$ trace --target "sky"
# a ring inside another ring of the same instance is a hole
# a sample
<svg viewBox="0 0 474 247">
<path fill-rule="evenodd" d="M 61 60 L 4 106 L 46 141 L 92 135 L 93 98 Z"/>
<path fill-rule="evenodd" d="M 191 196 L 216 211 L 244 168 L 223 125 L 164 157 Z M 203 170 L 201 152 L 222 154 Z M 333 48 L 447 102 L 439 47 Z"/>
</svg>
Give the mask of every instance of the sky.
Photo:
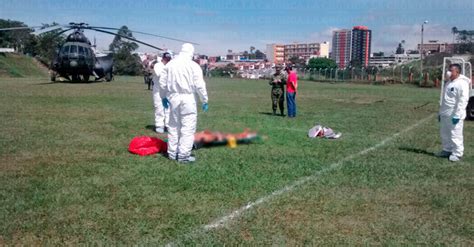
<svg viewBox="0 0 474 247">
<path fill-rule="evenodd" d="M 453 38 L 451 28 L 455 26 L 459 29 L 474 29 L 474 0 L 316 0 L 302 1 L 262 0 L 258 1 L 236 0 L 231 1 L 219 0 L 168 1 L 156 0 L 78 0 L 74 1 L 64 0 L 0 0 L 0 19 L 8 19 L 21 21 L 31 26 L 54 22 L 65 24 L 72 22 L 84 22 L 90 25 L 114 27 L 118 28 L 125 25 L 132 30 L 151 33 L 199 43 L 195 49 L 197 53 L 209 55 L 225 55 L 229 49 L 235 52 L 247 50 L 252 46 L 265 52 L 266 44 L 277 43 L 331 42 L 333 30 L 361 25 L 368 26 L 372 31 L 372 51 L 394 52 L 399 42 L 404 39 L 406 49 L 414 49 L 421 38 L 421 24 L 426 20 L 424 40 L 438 40 L 444 42 L 452 42 Z M 135 38 L 166 49 L 179 50 L 182 43 L 154 37 L 135 34 Z M 88 31 L 87 36 L 92 40 L 95 36 L 99 48 L 106 49 L 114 36 Z M 149 52 L 154 50 L 140 44 L 139 51 Z"/>
</svg>

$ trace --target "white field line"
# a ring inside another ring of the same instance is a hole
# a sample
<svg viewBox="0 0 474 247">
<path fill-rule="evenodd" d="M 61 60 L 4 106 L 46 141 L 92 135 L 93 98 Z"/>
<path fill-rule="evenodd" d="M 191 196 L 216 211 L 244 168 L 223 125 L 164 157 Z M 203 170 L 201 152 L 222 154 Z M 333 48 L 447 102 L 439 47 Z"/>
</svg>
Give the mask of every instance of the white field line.
<svg viewBox="0 0 474 247">
<path fill-rule="evenodd" d="M 385 145 L 399 136 L 405 133 L 410 131 L 425 122 L 432 118 L 436 114 L 433 114 L 423 119 L 401 131 L 390 136 L 373 146 L 359 152 L 355 154 L 350 155 L 320 170 L 309 176 L 303 177 L 288 185 L 284 187 L 258 199 L 245 205 L 229 214 L 219 218 L 209 224 L 202 226 L 202 229 L 185 235 L 192 235 L 192 233 L 203 231 L 208 231 L 224 227 L 230 222 L 240 217 L 244 213 L 249 210 L 259 205 L 267 202 L 283 194 L 288 193 L 294 191 L 298 187 L 315 180 L 322 174 L 336 169 L 338 168 L 345 162 L 366 154 L 380 147 Z M 175 243 L 170 243 L 166 245 L 171 247 Z"/>
</svg>

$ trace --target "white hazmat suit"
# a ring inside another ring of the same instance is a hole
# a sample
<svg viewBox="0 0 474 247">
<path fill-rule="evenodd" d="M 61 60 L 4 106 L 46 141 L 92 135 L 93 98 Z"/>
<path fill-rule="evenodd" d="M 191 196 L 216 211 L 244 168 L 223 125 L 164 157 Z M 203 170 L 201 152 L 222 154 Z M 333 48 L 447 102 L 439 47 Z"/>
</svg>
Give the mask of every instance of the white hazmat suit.
<svg viewBox="0 0 474 247">
<path fill-rule="evenodd" d="M 443 151 L 450 153 L 458 158 L 462 157 L 464 149 L 463 140 L 463 121 L 466 116 L 466 107 L 468 103 L 469 97 L 470 80 L 463 75 L 460 75 L 452 81 L 447 82 L 443 90 L 442 100 L 439 112 L 440 120 L 440 132 Z M 453 123 L 453 119 L 459 119 L 459 123 L 455 124 Z"/>
<path fill-rule="evenodd" d="M 153 82 L 154 80 L 153 89 L 153 99 L 154 107 L 155 123 L 155 127 L 157 131 L 162 132 L 161 129 L 162 129 L 164 133 L 164 129 L 169 127 L 169 109 L 165 109 L 162 103 L 162 99 L 160 93 L 159 79 L 166 65 L 160 61 L 154 65 L 153 72 Z"/>
<path fill-rule="evenodd" d="M 161 98 L 167 98 L 169 102 L 170 116 L 168 132 L 168 154 L 170 159 L 176 159 L 179 161 L 192 161 L 191 152 L 194 142 L 194 135 L 196 130 L 197 118 L 197 110 L 195 94 L 199 96 L 201 102 L 207 105 L 208 99 L 206 87 L 203 77 L 203 73 L 201 68 L 197 63 L 192 60 L 194 48 L 191 44 L 187 43 L 182 45 L 182 49 L 178 56 L 169 62 L 165 67 L 160 77 L 160 90 Z"/>
</svg>

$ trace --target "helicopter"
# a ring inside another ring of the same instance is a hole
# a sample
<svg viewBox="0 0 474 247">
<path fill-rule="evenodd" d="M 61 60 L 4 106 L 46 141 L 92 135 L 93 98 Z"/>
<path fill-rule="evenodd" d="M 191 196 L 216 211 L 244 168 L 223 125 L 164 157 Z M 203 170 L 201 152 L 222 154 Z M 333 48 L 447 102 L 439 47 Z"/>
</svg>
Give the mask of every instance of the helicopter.
<svg viewBox="0 0 474 247">
<path fill-rule="evenodd" d="M 164 50 L 163 49 L 133 38 L 109 31 L 107 30 L 121 30 L 117 28 L 92 26 L 85 23 L 76 23 L 72 22 L 67 25 L 57 25 L 56 29 L 50 30 L 45 32 L 50 32 L 62 28 L 66 28 L 56 34 L 61 35 L 69 31 L 74 30 L 66 38 L 65 42 L 59 46 L 53 59 L 50 66 L 51 71 L 50 76 L 51 81 L 54 83 L 59 76 L 73 82 L 88 82 L 91 76 L 95 77 L 95 81 L 103 79 L 110 82 L 113 78 L 113 54 L 111 53 L 101 56 L 97 55 L 92 48 L 94 47 L 84 33 L 84 30 L 91 30 L 116 36 L 151 47 L 160 51 Z M 158 35 L 130 30 L 132 32 L 163 38 L 176 41 L 192 43 L 192 42 L 176 39 Z M 27 29 L 33 29 L 38 27 L 11 27 L 0 29 L 0 31 Z M 45 27 L 39 27 L 41 29 L 45 29 Z"/>
</svg>

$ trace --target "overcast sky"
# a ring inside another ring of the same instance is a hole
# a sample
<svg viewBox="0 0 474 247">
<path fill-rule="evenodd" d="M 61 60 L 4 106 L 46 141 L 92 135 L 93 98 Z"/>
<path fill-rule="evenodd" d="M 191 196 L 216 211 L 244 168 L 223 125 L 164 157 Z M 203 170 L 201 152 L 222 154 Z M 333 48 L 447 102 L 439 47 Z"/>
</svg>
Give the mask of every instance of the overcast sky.
<svg viewBox="0 0 474 247">
<path fill-rule="evenodd" d="M 21 21 L 29 25 L 57 22 L 66 24 L 70 22 L 85 22 L 91 25 L 118 27 L 126 24 L 130 29 L 197 42 L 196 52 L 211 55 L 225 54 L 229 48 L 234 51 L 248 50 L 251 45 L 265 52 L 265 45 L 271 43 L 314 42 L 332 41 L 331 37 L 333 29 L 348 28 L 358 25 L 368 26 L 373 31 L 372 51 L 393 52 L 400 41 L 405 40 L 407 49 L 414 49 L 420 40 L 421 23 L 425 20 L 429 21 L 425 28 L 425 40 L 439 40 L 445 42 L 452 42 L 451 28 L 455 25 L 459 29 L 474 29 L 474 0 L 331 0 L 289 1 L 271 0 L 249 1 L 245 0 L 221 1 L 215 0 L 171 1 L 152 0 L 148 1 L 108 0 L 78 0 L 74 1 L 62 0 L 0 0 L 0 18 Z M 182 44 L 178 42 L 135 34 L 136 38 L 160 47 L 176 50 Z M 104 34 L 87 32 L 88 36 L 91 40 L 96 37 L 99 47 L 106 49 L 114 37 Z M 140 46 L 140 51 L 150 51 L 153 49 Z"/>
</svg>

